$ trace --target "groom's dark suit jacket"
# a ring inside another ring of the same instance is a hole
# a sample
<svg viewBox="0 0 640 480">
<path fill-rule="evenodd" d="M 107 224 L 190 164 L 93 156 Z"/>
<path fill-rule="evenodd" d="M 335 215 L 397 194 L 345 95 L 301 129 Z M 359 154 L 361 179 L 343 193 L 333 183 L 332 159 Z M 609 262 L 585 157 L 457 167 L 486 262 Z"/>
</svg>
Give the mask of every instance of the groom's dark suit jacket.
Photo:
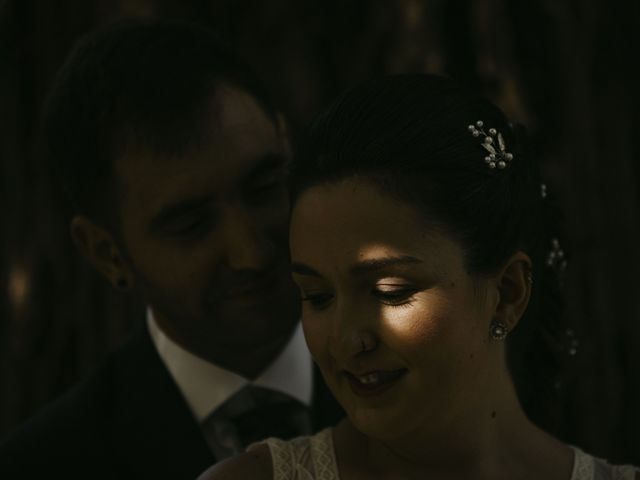
<svg viewBox="0 0 640 480">
<path fill-rule="evenodd" d="M 194 479 L 216 460 L 210 452 L 202 434 L 185 401 L 157 353 L 145 325 L 123 347 L 112 353 L 98 371 L 31 419 L 0 444 L 0 479 L 26 478 L 147 479 Z M 344 414 L 329 392 L 316 368 L 314 372 L 314 393 L 312 414 L 315 430 L 336 423 Z"/>
</svg>

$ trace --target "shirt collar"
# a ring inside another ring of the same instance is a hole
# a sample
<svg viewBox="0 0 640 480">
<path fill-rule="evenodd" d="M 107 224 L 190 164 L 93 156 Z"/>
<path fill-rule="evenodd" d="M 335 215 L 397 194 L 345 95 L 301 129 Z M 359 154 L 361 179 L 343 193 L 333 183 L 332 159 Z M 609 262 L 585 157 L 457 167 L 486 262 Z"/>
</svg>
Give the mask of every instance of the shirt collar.
<svg viewBox="0 0 640 480">
<path fill-rule="evenodd" d="M 170 338 L 161 330 L 150 308 L 147 311 L 147 324 L 152 340 L 159 355 L 181 392 L 196 419 L 200 422 L 229 398 L 246 385 L 251 384 L 275 390 L 287 394 L 308 406 L 310 406 L 313 386 L 311 357 L 305 342 L 301 324 L 298 324 L 291 338 L 283 350 L 261 375 L 252 381 L 203 359 L 185 349 Z"/>
</svg>

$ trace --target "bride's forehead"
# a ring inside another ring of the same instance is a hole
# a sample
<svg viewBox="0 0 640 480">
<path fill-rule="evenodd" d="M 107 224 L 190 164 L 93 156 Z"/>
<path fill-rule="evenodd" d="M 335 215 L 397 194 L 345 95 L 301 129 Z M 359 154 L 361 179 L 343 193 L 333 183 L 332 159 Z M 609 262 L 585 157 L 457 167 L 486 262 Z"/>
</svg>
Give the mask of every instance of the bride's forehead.
<svg viewBox="0 0 640 480">
<path fill-rule="evenodd" d="M 436 237 L 440 239 L 443 235 L 436 221 L 425 211 L 384 191 L 372 183 L 356 180 L 345 180 L 340 182 L 315 186 L 302 193 L 293 205 L 291 224 L 292 237 L 311 237 L 321 235 L 334 235 L 344 243 L 348 237 L 360 238 L 367 237 L 373 239 L 401 236 L 427 242 Z"/>
<path fill-rule="evenodd" d="M 331 265 L 345 272 L 353 271 L 352 266 L 383 258 L 406 258 L 411 257 L 422 259 L 425 267 L 440 268 L 452 262 L 462 264 L 464 255 L 459 245 L 439 229 L 431 228 L 420 218 L 421 212 L 388 195 L 380 194 L 375 188 L 344 183 L 313 188 L 303 194 L 296 204 L 292 215 L 290 242 L 293 261 L 321 270 L 325 266 Z"/>
<path fill-rule="evenodd" d="M 410 206 L 388 194 L 371 182 L 355 179 L 345 179 L 336 182 L 314 186 L 305 191 L 299 196 L 294 204 L 294 212 L 303 210 L 307 213 L 311 212 L 325 217 L 338 219 L 351 216 L 364 217 L 378 217 L 378 224 L 385 220 L 385 213 L 401 210 L 413 210 Z"/>
</svg>

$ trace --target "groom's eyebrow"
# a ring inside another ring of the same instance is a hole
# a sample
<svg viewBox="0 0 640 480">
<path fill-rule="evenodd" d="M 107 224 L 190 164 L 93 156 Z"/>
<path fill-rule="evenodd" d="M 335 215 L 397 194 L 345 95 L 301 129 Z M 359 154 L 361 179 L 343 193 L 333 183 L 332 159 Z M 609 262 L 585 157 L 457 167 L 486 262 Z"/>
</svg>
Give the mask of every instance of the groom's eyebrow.
<svg viewBox="0 0 640 480">
<path fill-rule="evenodd" d="M 244 179 L 247 183 L 253 181 L 287 166 L 287 159 L 283 154 L 276 152 L 269 152 L 260 159 L 256 166 L 251 169 L 251 171 L 246 174 Z"/>
</svg>

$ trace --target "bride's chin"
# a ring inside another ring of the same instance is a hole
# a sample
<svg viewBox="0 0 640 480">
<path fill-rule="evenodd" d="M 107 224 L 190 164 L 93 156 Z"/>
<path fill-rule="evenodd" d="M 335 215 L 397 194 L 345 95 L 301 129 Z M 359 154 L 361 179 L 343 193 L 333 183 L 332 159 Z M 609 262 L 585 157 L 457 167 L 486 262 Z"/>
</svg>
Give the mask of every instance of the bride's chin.
<svg viewBox="0 0 640 480">
<path fill-rule="evenodd" d="M 356 430 L 369 437 L 380 441 L 389 440 L 403 436 L 409 428 L 402 421 L 390 417 L 382 412 L 375 413 L 371 412 L 355 412 L 349 415 L 349 419 Z"/>
</svg>

